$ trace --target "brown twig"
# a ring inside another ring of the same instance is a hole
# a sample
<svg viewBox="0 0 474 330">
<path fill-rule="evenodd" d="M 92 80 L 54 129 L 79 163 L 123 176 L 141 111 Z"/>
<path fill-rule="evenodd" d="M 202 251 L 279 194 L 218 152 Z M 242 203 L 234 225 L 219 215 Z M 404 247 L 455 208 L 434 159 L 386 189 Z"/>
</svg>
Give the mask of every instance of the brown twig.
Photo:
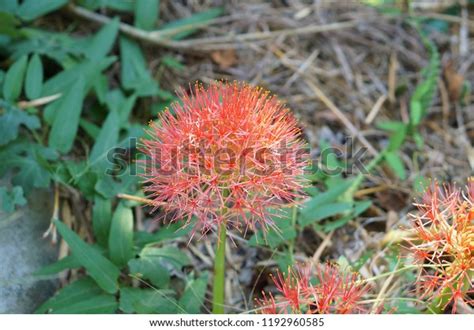
<svg viewBox="0 0 474 330">
<path fill-rule="evenodd" d="M 212 23 L 212 22 L 193 24 L 175 29 L 170 29 L 150 32 L 142 30 L 125 23 L 120 23 L 119 28 L 121 32 L 128 36 L 138 40 L 159 46 L 175 49 L 212 50 L 221 49 L 231 43 L 241 43 L 269 39 L 284 36 L 312 34 L 344 29 L 353 28 L 359 24 L 359 21 L 338 22 L 324 25 L 315 24 L 297 28 L 285 29 L 274 31 L 257 32 L 206 38 L 198 38 L 178 41 L 169 39 L 174 35 L 185 30 L 201 28 Z M 103 25 L 109 23 L 113 20 L 108 17 L 69 3 L 67 9 L 74 15 Z"/>
</svg>

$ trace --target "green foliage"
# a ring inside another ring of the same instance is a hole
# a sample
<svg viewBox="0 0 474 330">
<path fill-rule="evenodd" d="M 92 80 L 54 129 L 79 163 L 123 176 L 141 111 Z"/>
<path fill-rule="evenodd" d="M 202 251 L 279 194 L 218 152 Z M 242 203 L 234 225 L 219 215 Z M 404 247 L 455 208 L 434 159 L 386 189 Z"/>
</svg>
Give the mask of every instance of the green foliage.
<svg viewBox="0 0 474 330">
<path fill-rule="evenodd" d="M 135 16 L 134 14 L 135 21 L 135 26 L 144 30 L 153 30 L 156 24 L 158 18 L 159 12 L 159 6 L 160 0 L 135 0 Z"/>
<path fill-rule="evenodd" d="M 418 131 L 419 126 L 426 115 L 435 95 L 437 84 L 441 69 L 440 55 L 434 42 L 427 36 L 423 30 L 423 26 L 430 23 L 424 22 L 425 25 L 421 26 L 419 21 L 415 20 L 411 23 L 417 31 L 428 52 L 429 58 L 429 63 L 421 72 L 421 80 L 416 87 L 410 99 L 409 106 L 410 104 L 409 123 L 404 123 L 399 121 L 391 122 L 379 123 L 378 127 L 390 132 L 389 145 L 384 155 L 385 162 L 401 180 L 406 179 L 406 172 L 404 163 L 399 154 L 405 140 L 410 137 L 414 140 L 418 147 L 422 147 L 423 143 L 423 139 Z"/>
<path fill-rule="evenodd" d="M 76 234 L 65 225 L 59 221 L 55 221 L 55 224 L 60 234 L 68 244 L 74 256 L 83 267 L 87 270 L 89 274 L 103 290 L 109 293 L 115 293 L 118 288 L 117 280 L 120 272 L 118 268 L 107 259 L 86 243 Z"/>
<path fill-rule="evenodd" d="M 77 314 L 99 314 L 112 313 L 116 311 L 118 307 L 118 304 L 114 296 L 104 293 L 98 285 L 89 277 L 85 277 L 70 284 L 62 289 L 46 302 L 39 307 L 35 312 L 39 314 L 45 313 L 58 314 L 68 314 L 72 313 Z"/>
<path fill-rule="evenodd" d="M 26 74 L 25 87 L 25 94 L 30 100 L 39 98 L 42 94 L 43 76 L 43 68 L 41 60 L 38 54 L 34 54 L 29 61 L 27 70 Z"/>
<path fill-rule="evenodd" d="M 17 139 L 19 134 L 20 126 L 25 125 L 28 129 L 32 130 L 40 128 L 40 122 L 37 116 L 28 113 L 20 109 L 8 102 L 4 100 L 0 99 L 0 130 L 2 133 L 0 136 L 0 146 L 6 145 L 11 142 Z"/>
<path fill-rule="evenodd" d="M 3 86 L 3 94 L 4 98 L 8 101 L 12 101 L 16 100 L 19 96 L 21 92 L 22 88 L 27 65 L 27 56 L 23 56 L 18 60 L 10 67 L 5 76 Z"/>
<path fill-rule="evenodd" d="M 110 227 L 109 242 L 109 251 L 110 259 L 118 266 L 124 266 L 133 256 L 133 215 L 131 209 L 120 203 L 114 213 L 112 218 L 112 222 Z"/>
<path fill-rule="evenodd" d="M 23 188 L 20 186 L 16 186 L 9 190 L 5 187 L 0 187 L 0 194 L 1 208 L 4 212 L 9 213 L 13 212 L 15 210 L 15 206 L 17 205 L 21 206 L 26 204 L 26 200 L 23 194 Z"/>
</svg>

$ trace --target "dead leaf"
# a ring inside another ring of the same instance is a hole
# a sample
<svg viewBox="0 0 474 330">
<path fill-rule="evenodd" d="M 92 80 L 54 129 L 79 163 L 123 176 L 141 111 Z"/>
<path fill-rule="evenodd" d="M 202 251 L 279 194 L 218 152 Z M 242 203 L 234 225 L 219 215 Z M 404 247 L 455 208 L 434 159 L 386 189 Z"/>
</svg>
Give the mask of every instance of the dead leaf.
<svg viewBox="0 0 474 330">
<path fill-rule="evenodd" d="M 461 94 L 464 82 L 464 76 L 458 73 L 455 68 L 454 61 L 450 60 L 444 65 L 444 76 L 447 84 L 448 94 L 451 101 L 455 102 L 459 101 Z"/>
<path fill-rule="evenodd" d="M 221 69 L 226 69 L 236 64 L 238 60 L 236 53 L 234 49 L 225 49 L 227 50 L 223 50 L 213 51 L 211 54 L 211 59 L 217 64 L 218 64 Z"/>
</svg>

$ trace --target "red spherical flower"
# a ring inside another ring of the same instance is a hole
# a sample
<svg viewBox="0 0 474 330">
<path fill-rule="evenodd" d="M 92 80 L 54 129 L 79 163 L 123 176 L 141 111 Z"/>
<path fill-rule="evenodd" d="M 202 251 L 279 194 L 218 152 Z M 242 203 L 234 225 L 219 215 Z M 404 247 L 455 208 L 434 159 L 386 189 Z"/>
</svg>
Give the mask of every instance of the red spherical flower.
<svg viewBox="0 0 474 330">
<path fill-rule="evenodd" d="M 468 190 L 464 192 L 454 186 L 447 186 L 441 187 L 436 183 L 428 189 L 421 203 L 415 204 L 420 211 L 411 217 L 415 237 L 409 241 L 415 262 L 420 266 L 419 276 L 417 282 L 417 291 L 422 299 L 426 299 L 435 303 L 437 308 L 445 309 L 452 302 L 452 312 L 455 313 L 458 302 L 474 305 L 474 300 L 470 297 L 474 292 L 473 286 L 474 270 L 474 183 L 471 179 L 468 184 Z"/>
<path fill-rule="evenodd" d="M 276 208 L 286 203 L 293 202 L 302 195 L 304 169 L 308 164 L 308 154 L 295 118 L 288 109 L 266 91 L 241 83 L 213 83 L 207 89 L 198 84 L 189 94 L 181 92 L 181 102 L 173 104 L 172 109 L 161 114 L 157 123 L 152 123 L 147 138 L 143 140 L 142 150 L 148 157 L 145 168 L 145 191 L 156 207 L 163 207 L 166 214 L 171 216 L 171 221 L 182 220 L 188 225 L 194 216 L 198 221 L 198 226 L 204 233 L 222 223 L 229 227 L 254 229 L 258 227 L 265 228 L 272 225 L 269 208 Z"/>
<path fill-rule="evenodd" d="M 274 280 L 275 285 L 280 295 L 274 297 L 273 295 L 263 292 L 263 299 L 257 300 L 258 312 L 266 314 L 346 314 L 365 313 L 369 310 L 364 306 L 363 297 L 368 291 L 369 286 L 358 280 L 358 274 L 350 272 L 346 273 L 341 271 L 337 265 L 329 264 L 317 266 L 315 278 L 316 284 L 310 284 L 311 268 L 306 266 L 300 270 L 295 270 L 289 269 L 286 276 L 278 273 Z"/>
</svg>

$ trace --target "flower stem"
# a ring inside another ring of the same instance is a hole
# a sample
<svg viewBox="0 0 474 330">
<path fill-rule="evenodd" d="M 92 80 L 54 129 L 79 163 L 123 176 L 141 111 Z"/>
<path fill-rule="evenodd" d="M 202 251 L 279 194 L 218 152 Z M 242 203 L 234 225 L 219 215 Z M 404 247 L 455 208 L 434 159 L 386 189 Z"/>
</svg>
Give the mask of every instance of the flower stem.
<svg viewBox="0 0 474 330">
<path fill-rule="evenodd" d="M 225 257 L 226 235 L 226 226 L 225 221 L 219 225 L 218 234 L 218 239 L 214 263 L 214 272 L 213 295 L 213 314 L 224 314 L 225 283 Z"/>
</svg>

